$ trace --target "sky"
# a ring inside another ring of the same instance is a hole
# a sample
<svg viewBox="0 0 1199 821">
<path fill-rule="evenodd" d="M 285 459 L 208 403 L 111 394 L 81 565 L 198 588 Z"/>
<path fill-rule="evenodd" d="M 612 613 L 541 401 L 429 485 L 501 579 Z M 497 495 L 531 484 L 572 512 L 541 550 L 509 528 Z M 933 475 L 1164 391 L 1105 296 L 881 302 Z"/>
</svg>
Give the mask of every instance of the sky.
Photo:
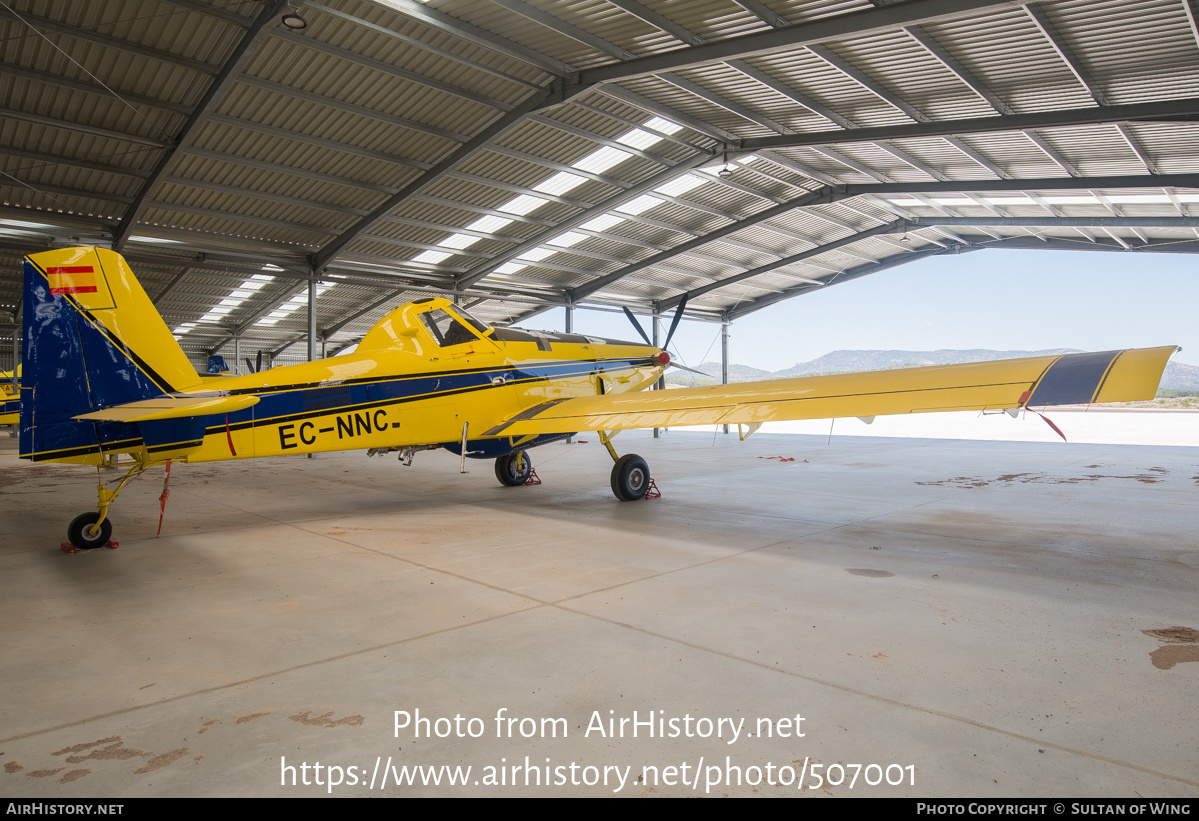
<svg viewBox="0 0 1199 821">
<path fill-rule="evenodd" d="M 1199 365 L 1199 258 L 1186 254 L 1047 251 L 998 249 L 924 259 L 788 300 L 736 320 L 730 328 L 730 362 L 775 372 L 833 351 L 885 349 L 918 350 L 956 349 L 1033 350 L 1060 348 L 1091 350 L 1178 345 L 1184 349 L 1173 361 Z M 670 348 L 687 365 L 720 360 L 719 324 L 683 320 Z M 639 338 L 623 314 L 575 310 L 575 332 L 628 340 Z M 525 327 L 558 331 L 564 330 L 565 310 L 555 309 L 521 324 Z M 649 317 L 638 317 L 649 333 Z"/>
</svg>

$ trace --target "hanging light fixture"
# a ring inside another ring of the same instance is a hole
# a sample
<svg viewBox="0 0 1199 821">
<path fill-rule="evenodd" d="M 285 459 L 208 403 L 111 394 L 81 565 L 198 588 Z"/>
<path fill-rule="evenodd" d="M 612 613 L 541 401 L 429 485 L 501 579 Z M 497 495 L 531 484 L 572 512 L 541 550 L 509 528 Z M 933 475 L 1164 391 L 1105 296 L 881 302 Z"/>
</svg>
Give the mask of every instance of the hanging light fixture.
<svg viewBox="0 0 1199 821">
<path fill-rule="evenodd" d="M 727 148 L 723 155 L 723 162 L 722 167 L 718 172 L 718 177 L 725 178 L 732 176 L 734 170 L 728 159 Z"/>
<path fill-rule="evenodd" d="M 286 27 L 293 30 L 301 30 L 307 27 L 307 22 L 299 13 L 298 7 L 290 2 L 288 6 L 290 10 L 288 14 L 283 15 L 281 19 L 282 24 Z"/>
</svg>

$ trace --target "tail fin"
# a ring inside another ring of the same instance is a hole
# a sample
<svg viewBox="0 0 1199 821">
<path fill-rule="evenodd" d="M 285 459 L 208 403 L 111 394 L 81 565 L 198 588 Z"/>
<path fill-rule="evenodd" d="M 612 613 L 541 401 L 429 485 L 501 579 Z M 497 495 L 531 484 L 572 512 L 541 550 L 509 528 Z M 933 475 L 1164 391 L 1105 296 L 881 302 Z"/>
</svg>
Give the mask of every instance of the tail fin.
<svg viewBox="0 0 1199 821">
<path fill-rule="evenodd" d="M 102 450 L 121 450 L 120 443 L 141 438 L 129 425 L 109 425 L 75 421 L 73 417 L 111 406 L 156 397 L 198 386 L 202 381 L 121 255 L 106 249 L 79 247 L 42 252 L 25 257 L 21 402 L 20 456 L 36 460 L 96 461 Z"/>
</svg>

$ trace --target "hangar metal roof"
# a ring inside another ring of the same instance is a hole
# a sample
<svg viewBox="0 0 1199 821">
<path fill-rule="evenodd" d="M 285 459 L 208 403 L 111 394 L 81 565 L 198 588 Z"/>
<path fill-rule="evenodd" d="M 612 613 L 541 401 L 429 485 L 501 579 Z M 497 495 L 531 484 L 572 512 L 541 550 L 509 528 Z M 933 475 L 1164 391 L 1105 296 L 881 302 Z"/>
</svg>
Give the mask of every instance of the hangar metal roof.
<svg viewBox="0 0 1199 821">
<path fill-rule="evenodd" d="M 728 321 L 775 302 L 928 256 L 1004 246 L 1188 253 L 1198 249 L 1199 35 L 1196 0 L 432 0 L 124 0 L 95 4 L 62 0 L 0 0 L 0 308 L 15 320 L 22 255 L 54 244 L 107 244 L 124 252 L 189 353 L 239 350 L 297 357 L 306 339 L 309 283 L 316 282 L 317 331 L 331 352 L 356 340 L 390 305 L 428 293 L 456 295 L 482 319 L 507 324 L 564 304 L 666 312 L 686 297 L 688 317 Z"/>
</svg>

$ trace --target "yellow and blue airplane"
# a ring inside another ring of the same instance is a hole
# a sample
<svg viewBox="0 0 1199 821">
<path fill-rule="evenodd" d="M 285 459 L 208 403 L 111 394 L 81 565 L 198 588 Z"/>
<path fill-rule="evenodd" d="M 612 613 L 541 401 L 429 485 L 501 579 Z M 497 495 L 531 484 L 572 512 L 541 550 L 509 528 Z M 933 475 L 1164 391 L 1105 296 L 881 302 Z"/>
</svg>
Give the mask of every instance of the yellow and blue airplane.
<svg viewBox="0 0 1199 821">
<path fill-rule="evenodd" d="M 491 327 L 441 297 L 420 300 L 396 308 L 379 320 L 352 354 L 217 380 L 201 379 L 120 254 L 104 249 L 76 246 L 25 257 L 19 454 L 23 459 L 128 468 L 113 488 L 99 484 L 97 509 L 77 516 L 67 529 L 70 542 L 82 550 L 107 544 L 113 528 L 107 509 L 127 482 L 152 466 L 174 460 L 186 463 L 358 449 L 373 453 L 393 451 L 410 460 L 415 451 L 441 446 L 463 457 L 494 459 L 497 478 L 505 485 L 523 485 L 533 469 L 526 450 L 581 431 L 596 430 L 615 461 L 610 483 L 618 499 L 643 499 L 651 480 L 648 464 L 634 453 L 619 457 L 609 439 L 621 429 L 712 424 L 747 425 L 750 432 L 766 421 L 956 410 L 1006 410 L 1153 398 L 1173 346 L 647 392 L 671 363 L 669 353 L 650 344 Z"/>
<path fill-rule="evenodd" d="M 15 425 L 19 423 L 19 387 L 20 369 L 18 366 L 16 380 L 12 372 L 0 372 L 0 425 Z"/>
</svg>

